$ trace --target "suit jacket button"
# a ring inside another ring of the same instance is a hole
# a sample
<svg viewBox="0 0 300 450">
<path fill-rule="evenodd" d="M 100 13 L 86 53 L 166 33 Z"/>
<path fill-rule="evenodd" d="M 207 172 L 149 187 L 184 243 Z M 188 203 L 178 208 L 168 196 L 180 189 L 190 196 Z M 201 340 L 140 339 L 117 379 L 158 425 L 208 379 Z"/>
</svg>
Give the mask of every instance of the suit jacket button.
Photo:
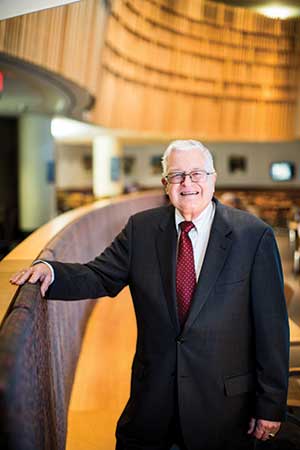
<svg viewBox="0 0 300 450">
<path fill-rule="evenodd" d="M 180 336 L 176 338 L 176 342 L 179 344 L 183 343 L 184 342 L 184 338 L 181 336 Z"/>
</svg>

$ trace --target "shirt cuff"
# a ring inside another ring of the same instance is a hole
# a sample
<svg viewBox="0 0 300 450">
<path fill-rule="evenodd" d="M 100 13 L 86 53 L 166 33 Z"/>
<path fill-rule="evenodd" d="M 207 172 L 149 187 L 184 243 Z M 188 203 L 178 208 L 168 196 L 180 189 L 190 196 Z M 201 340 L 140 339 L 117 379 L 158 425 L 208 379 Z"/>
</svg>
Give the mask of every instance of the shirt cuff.
<svg viewBox="0 0 300 450">
<path fill-rule="evenodd" d="M 55 273 L 53 267 L 47 262 L 43 260 L 36 260 L 31 264 L 34 265 L 38 263 L 42 263 L 46 265 L 47 265 L 51 272 L 51 280 L 50 285 L 54 282 L 55 278 Z"/>
</svg>

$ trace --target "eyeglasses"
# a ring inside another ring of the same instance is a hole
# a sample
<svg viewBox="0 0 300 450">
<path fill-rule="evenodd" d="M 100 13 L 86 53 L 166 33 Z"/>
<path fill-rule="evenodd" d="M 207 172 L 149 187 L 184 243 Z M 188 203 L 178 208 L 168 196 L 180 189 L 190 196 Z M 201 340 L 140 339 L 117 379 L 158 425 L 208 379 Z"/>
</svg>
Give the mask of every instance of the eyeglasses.
<svg viewBox="0 0 300 450">
<path fill-rule="evenodd" d="M 201 170 L 196 170 L 188 173 L 186 172 L 181 172 L 171 173 L 169 174 L 165 177 L 169 183 L 174 184 L 180 184 L 185 181 L 185 177 L 189 176 L 191 181 L 194 182 L 206 182 L 207 180 L 208 175 L 211 175 L 216 173 L 214 172 L 208 172 Z"/>
</svg>

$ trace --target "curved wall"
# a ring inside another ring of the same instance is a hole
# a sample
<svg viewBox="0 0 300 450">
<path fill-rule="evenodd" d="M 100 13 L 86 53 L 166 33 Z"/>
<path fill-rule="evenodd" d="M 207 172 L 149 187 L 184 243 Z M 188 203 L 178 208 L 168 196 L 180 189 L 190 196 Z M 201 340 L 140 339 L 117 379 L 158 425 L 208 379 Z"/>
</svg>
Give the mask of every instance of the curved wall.
<svg viewBox="0 0 300 450">
<path fill-rule="evenodd" d="M 0 51 L 38 65 L 63 76 L 88 89 L 92 95 L 96 94 L 101 61 L 101 51 L 107 15 L 107 10 L 102 1 L 94 0 L 88 0 L 64 6 L 52 8 L 46 10 L 20 16 L 11 19 L 0 21 Z"/>
<path fill-rule="evenodd" d="M 161 130 L 168 133 L 186 136 L 191 134 L 212 140 L 267 140 L 292 139 L 295 134 L 295 116 L 297 97 L 298 50 L 296 43 L 297 30 L 295 22 L 268 19 L 247 10 L 199 0 L 187 2 L 180 0 L 171 4 L 166 0 L 115 0 L 109 20 L 103 56 L 103 67 L 100 100 L 96 106 L 96 116 L 99 121 L 107 125 L 148 131 Z M 122 114 L 126 109 L 130 114 Z"/>
<path fill-rule="evenodd" d="M 180 0 L 173 2 L 166 0 L 113 0 L 110 13 L 99 0 L 89 0 L 0 22 L 0 50 L 47 68 L 87 88 L 96 98 L 95 107 L 87 117 L 99 124 L 109 127 L 171 135 L 194 136 L 208 140 L 291 140 L 297 136 L 295 127 L 298 89 L 299 46 L 298 20 L 284 21 L 269 19 L 251 11 L 202 0 Z"/>
</svg>

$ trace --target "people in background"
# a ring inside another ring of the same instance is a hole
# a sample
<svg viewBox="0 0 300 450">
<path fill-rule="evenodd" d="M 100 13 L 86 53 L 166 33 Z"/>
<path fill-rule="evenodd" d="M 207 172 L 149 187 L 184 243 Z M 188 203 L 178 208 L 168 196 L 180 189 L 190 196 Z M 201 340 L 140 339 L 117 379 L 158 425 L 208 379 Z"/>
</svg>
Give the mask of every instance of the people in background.
<svg viewBox="0 0 300 450">
<path fill-rule="evenodd" d="M 224 192 L 220 197 L 220 201 L 225 205 L 235 208 L 243 210 L 245 210 L 247 209 L 243 202 L 235 193 L 231 192 Z"/>
</svg>

